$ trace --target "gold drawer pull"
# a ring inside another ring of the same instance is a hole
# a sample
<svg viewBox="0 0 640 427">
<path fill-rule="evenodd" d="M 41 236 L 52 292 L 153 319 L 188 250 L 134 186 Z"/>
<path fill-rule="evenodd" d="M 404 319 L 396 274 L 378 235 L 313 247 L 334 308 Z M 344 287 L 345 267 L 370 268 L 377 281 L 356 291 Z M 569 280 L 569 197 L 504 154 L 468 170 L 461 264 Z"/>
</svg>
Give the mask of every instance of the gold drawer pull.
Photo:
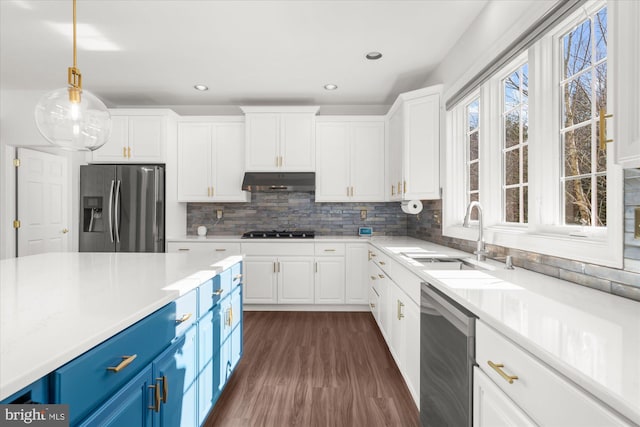
<svg viewBox="0 0 640 427">
<path fill-rule="evenodd" d="M 337 250 L 335 249 L 324 249 L 325 252 L 334 252 Z"/>
<path fill-rule="evenodd" d="M 376 305 L 372 303 L 370 303 L 370 307 L 373 308 L 375 308 Z"/>
<path fill-rule="evenodd" d="M 500 368 L 504 368 L 504 364 L 496 364 L 489 360 L 488 365 L 492 368 L 502 377 L 510 384 L 513 384 L 513 381 L 519 379 L 519 377 L 514 375 L 508 375 Z"/>
<path fill-rule="evenodd" d="M 386 263 L 382 261 L 379 261 L 379 264 L 382 265 L 386 265 Z"/>
<path fill-rule="evenodd" d="M 179 248 L 178 251 L 188 251 L 191 249 L 187 248 Z"/>
<path fill-rule="evenodd" d="M 224 291 L 224 289 L 219 289 L 215 291 L 212 294 L 212 296 L 220 296 Z"/>
<path fill-rule="evenodd" d="M 148 409 L 151 409 L 155 411 L 155 412 L 159 412 L 161 400 L 160 391 L 159 385 L 158 384 L 154 385 L 147 386 L 154 389 L 154 405 L 152 406 L 148 406 Z"/>
<path fill-rule="evenodd" d="M 380 279 L 384 279 L 386 277 L 384 275 L 380 274 L 378 274 L 378 275 Z"/>
<path fill-rule="evenodd" d="M 216 248 L 215 251 L 218 252 L 223 252 L 227 250 L 224 248 Z"/>
<path fill-rule="evenodd" d="M 234 279 L 235 280 L 239 280 L 241 279 L 243 275 L 241 274 L 239 274 L 235 276 Z"/>
<path fill-rule="evenodd" d="M 115 367 L 107 367 L 107 370 L 117 373 L 127 367 L 137 356 L 135 353 L 134 355 L 128 356 L 122 356 L 122 362 Z"/>
<path fill-rule="evenodd" d="M 370 257 L 376 257 L 377 255 L 377 254 L 372 252 L 370 255 L 372 256 Z"/>
<path fill-rule="evenodd" d="M 163 383 L 163 387 L 162 402 L 165 403 L 167 402 L 168 390 L 168 381 L 166 376 L 164 376 L 156 378 L 157 381 L 162 381 Z M 159 391 L 159 386 L 158 389 Z"/>
<path fill-rule="evenodd" d="M 176 318 L 176 323 L 179 324 L 180 324 L 188 320 L 192 315 L 192 313 L 186 313 L 188 314 L 184 314 L 181 318 L 177 319 Z"/>
<path fill-rule="evenodd" d="M 377 277 L 376 277 L 372 275 L 372 276 L 369 277 L 373 280 L 377 280 Z"/>
</svg>

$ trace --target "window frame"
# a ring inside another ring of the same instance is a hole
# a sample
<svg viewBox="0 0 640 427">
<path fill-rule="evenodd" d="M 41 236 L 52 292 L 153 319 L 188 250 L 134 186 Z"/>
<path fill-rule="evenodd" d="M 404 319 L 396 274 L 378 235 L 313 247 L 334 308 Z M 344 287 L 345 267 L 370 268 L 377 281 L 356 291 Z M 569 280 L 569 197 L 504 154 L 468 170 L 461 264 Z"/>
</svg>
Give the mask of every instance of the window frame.
<svg viewBox="0 0 640 427">
<path fill-rule="evenodd" d="M 609 146 L 607 161 L 607 227 L 588 227 L 561 224 L 562 198 L 560 191 L 560 176 L 562 164 L 560 132 L 562 113 L 560 91 L 561 61 L 560 44 L 563 36 L 588 16 L 607 4 L 605 0 L 595 0 L 589 2 L 505 67 L 492 78 L 446 113 L 445 176 L 442 231 L 444 236 L 476 241 L 478 234 L 477 223 L 468 228 L 461 227 L 466 208 L 466 186 L 456 174 L 465 158 L 460 144 L 464 122 L 463 112 L 470 101 L 479 95 L 483 114 L 480 118 L 480 139 L 484 143 L 478 148 L 482 166 L 479 178 L 480 201 L 484 208 L 485 239 L 487 243 L 618 268 L 623 266 L 623 169 L 613 163 L 613 147 Z M 528 223 L 507 223 L 503 222 L 502 155 L 502 79 L 524 62 L 528 62 L 529 83 L 528 192 Z M 608 113 L 614 115 L 611 89 L 615 86 L 609 83 Z M 611 64 L 613 50 L 608 46 L 607 64 Z M 615 27 L 608 15 L 608 31 Z M 549 159 L 553 159 L 556 167 L 549 169 Z M 616 138 L 609 132 L 609 138 Z"/>
</svg>

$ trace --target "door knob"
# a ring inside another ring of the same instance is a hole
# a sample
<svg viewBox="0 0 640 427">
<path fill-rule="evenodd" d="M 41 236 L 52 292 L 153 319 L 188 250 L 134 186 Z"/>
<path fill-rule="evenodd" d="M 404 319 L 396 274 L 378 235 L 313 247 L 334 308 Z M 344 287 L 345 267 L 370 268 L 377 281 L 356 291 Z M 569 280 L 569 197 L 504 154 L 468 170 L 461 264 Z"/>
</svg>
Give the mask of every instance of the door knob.
<svg viewBox="0 0 640 427">
<path fill-rule="evenodd" d="M 66 228 L 65 227 L 62 231 L 63 234 L 65 234 L 69 232 L 70 231 Z"/>
</svg>

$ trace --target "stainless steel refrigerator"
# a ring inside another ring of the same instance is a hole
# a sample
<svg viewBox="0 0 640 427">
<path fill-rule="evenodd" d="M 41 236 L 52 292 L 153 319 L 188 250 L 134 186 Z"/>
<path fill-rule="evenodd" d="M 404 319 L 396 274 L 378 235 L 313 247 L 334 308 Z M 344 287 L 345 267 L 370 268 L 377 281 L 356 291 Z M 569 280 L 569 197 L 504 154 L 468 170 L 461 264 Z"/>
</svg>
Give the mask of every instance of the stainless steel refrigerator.
<svg viewBox="0 0 640 427">
<path fill-rule="evenodd" d="M 82 165 L 80 169 L 80 228 L 79 252 L 164 252 L 165 216 L 165 173 L 163 165 Z"/>
</svg>

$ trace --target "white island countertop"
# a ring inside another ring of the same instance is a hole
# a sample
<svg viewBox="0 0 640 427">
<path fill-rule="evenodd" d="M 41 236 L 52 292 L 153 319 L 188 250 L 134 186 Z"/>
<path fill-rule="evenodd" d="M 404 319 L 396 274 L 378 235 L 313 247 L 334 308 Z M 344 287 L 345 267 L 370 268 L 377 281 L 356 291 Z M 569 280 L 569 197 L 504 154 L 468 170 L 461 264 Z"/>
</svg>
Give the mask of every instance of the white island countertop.
<svg viewBox="0 0 640 427">
<path fill-rule="evenodd" d="M 0 401 L 66 363 L 198 286 L 242 258 L 238 256 L 216 258 L 209 255 L 171 253 L 48 253 L 0 261 Z"/>
<path fill-rule="evenodd" d="M 640 303 L 634 301 L 517 267 L 513 270 L 506 269 L 505 264 L 490 260 L 481 264 L 489 270 L 440 270 L 429 268 L 402 254 L 412 252 L 443 253 L 475 262 L 473 255 L 420 240 L 406 237 L 388 238 L 373 238 L 371 243 L 478 316 L 480 320 L 497 330 L 576 384 L 600 399 L 636 424 L 640 425 Z"/>
</svg>

